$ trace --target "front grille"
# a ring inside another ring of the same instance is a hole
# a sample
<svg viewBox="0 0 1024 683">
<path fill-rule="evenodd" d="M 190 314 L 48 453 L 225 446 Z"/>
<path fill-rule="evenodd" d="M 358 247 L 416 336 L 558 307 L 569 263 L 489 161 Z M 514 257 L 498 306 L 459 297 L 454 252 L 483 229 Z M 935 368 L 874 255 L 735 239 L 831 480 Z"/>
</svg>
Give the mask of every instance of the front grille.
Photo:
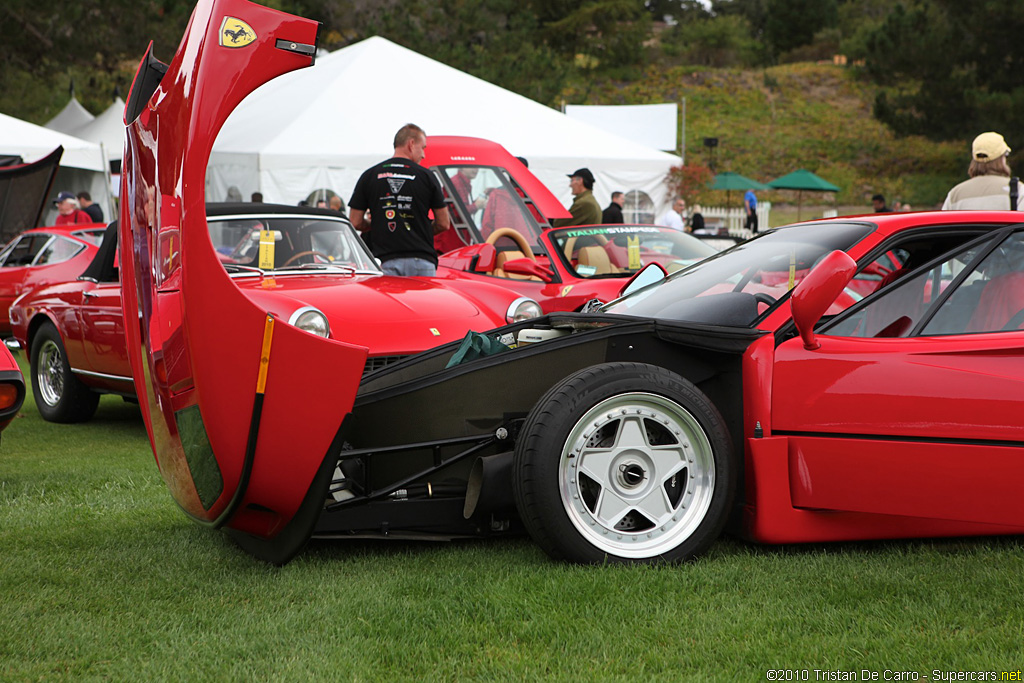
<svg viewBox="0 0 1024 683">
<path fill-rule="evenodd" d="M 364 369 L 363 376 L 399 362 L 409 357 L 408 355 L 395 355 L 393 356 L 386 356 L 368 357 Z"/>
</svg>

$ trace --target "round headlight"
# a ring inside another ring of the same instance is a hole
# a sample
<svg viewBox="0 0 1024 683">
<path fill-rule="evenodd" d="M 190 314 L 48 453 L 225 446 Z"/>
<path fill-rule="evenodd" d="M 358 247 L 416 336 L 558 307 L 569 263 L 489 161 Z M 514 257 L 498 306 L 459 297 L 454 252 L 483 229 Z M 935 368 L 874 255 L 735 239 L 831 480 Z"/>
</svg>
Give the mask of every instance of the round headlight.
<svg viewBox="0 0 1024 683">
<path fill-rule="evenodd" d="M 330 336 L 330 330 L 329 323 L 326 316 L 319 310 L 311 306 L 306 306 L 295 311 L 290 317 L 288 322 L 298 328 L 315 335 L 326 338 Z"/>
<path fill-rule="evenodd" d="M 526 297 L 520 297 L 511 303 L 506 314 L 506 320 L 510 323 L 514 323 L 539 317 L 543 314 L 540 305 L 535 301 Z"/>
</svg>

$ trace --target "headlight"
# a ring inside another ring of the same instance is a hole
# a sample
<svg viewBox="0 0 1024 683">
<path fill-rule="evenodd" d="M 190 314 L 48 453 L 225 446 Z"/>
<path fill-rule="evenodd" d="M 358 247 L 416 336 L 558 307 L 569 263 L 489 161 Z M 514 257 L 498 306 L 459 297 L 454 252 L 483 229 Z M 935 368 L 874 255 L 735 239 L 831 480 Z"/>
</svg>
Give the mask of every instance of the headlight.
<svg viewBox="0 0 1024 683">
<path fill-rule="evenodd" d="M 329 323 L 326 316 L 319 310 L 311 306 L 306 306 L 295 311 L 290 317 L 288 322 L 298 328 L 315 335 L 326 338 L 330 336 L 330 330 Z"/>
<path fill-rule="evenodd" d="M 507 322 L 512 323 L 518 322 L 539 317 L 543 314 L 541 308 L 537 302 L 527 297 L 520 297 L 511 303 L 506 314 L 506 318 Z"/>
</svg>

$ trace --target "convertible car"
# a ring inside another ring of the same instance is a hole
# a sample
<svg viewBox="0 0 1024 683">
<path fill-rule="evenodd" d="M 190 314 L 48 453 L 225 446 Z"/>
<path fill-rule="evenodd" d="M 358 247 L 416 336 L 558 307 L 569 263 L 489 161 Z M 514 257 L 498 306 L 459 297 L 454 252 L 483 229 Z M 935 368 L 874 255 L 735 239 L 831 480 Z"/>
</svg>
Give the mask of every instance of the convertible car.
<svg viewBox="0 0 1024 683">
<path fill-rule="evenodd" d="M 578 311 L 593 300 L 604 303 L 616 298 L 629 278 L 648 263 L 656 262 L 673 272 L 717 252 L 714 243 L 728 242 L 735 245 L 735 240 L 708 237 L 708 241 L 670 228 L 647 225 L 602 225 L 552 229 L 548 219 L 570 217 L 555 196 L 516 158 L 495 142 L 474 138 L 451 136 L 430 136 L 424 161 L 443 185 L 453 228 L 435 237 L 435 247 L 440 254 L 438 275 L 452 279 L 498 282 L 539 302 L 544 312 Z"/>
<path fill-rule="evenodd" d="M 314 64 L 317 24 L 237 0 L 211 0 L 198 5 L 182 45 L 167 67 L 147 55 L 134 82 L 126 111 L 129 133 L 121 197 L 125 316 L 140 323 L 127 326 L 129 355 L 158 464 L 175 500 L 190 517 L 207 526 L 227 528 L 242 548 L 270 562 L 287 562 L 310 537 L 446 538 L 528 532 L 552 557 L 579 563 L 680 561 L 697 556 L 727 529 L 758 542 L 775 543 L 956 535 L 1021 534 L 1024 512 L 1017 489 L 1024 472 L 1024 329 L 1024 225 L 1013 211 L 885 214 L 798 224 L 771 231 L 667 277 L 658 263 L 636 274 L 625 296 L 593 312 L 552 314 L 482 333 L 472 355 L 457 343 L 445 344 L 362 378 L 366 346 L 309 334 L 269 313 L 232 283 L 208 237 L 201 187 L 213 137 L 233 107 L 255 87 L 286 71 Z M 224 44 L 221 32 L 243 21 L 253 38 L 243 49 Z M 169 232 L 180 246 L 180 259 L 168 261 L 161 248 Z M 179 362 L 176 382 L 163 370 L 169 357 Z"/>
<path fill-rule="evenodd" d="M 320 337 L 342 336 L 371 348 L 365 370 L 374 370 L 435 345 L 464 337 L 470 330 L 482 330 L 540 314 L 537 303 L 493 284 L 385 276 L 345 218 L 329 210 L 275 205 L 217 203 L 206 206 L 210 241 L 226 274 L 252 300 L 279 319 Z M 117 260 L 117 227 L 112 225 L 88 267 L 81 266 L 62 282 L 29 291 L 10 308 L 14 336 L 28 352 L 35 400 L 43 418 L 57 423 L 87 420 L 94 414 L 101 392 L 134 397 L 135 389 L 126 351 Z M 161 234 L 161 269 L 174 273 L 179 258 L 176 233 Z M 181 358 L 166 359 L 160 369 L 172 385 L 183 380 Z"/>
</svg>

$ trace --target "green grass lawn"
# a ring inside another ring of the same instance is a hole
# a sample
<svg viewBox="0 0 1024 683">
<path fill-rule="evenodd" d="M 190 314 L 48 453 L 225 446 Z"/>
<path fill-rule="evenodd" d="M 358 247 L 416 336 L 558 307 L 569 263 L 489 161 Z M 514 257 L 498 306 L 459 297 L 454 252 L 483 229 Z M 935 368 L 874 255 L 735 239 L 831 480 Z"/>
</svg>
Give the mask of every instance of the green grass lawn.
<svg viewBox="0 0 1024 683">
<path fill-rule="evenodd" d="M 696 563 L 673 567 L 574 567 L 553 563 L 527 539 L 441 544 L 398 542 L 317 542 L 282 569 L 261 564 L 240 552 L 223 535 L 192 525 L 176 507 L 160 479 L 137 409 L 108 396 L 93 421 L 83 425 L 51 425 L 41 420 L 31 399 L 5 433 L 0 448 L 0 680 L 463 680 L 763 680 L 769 668 L 821 670 L 910 670 L 931 676 L 933 669 L 1002 671 L 1020 668 L 1024 638 L 1024 548 L 1018 538 L 762 547 L 725 539 Z"/>
</svg>

